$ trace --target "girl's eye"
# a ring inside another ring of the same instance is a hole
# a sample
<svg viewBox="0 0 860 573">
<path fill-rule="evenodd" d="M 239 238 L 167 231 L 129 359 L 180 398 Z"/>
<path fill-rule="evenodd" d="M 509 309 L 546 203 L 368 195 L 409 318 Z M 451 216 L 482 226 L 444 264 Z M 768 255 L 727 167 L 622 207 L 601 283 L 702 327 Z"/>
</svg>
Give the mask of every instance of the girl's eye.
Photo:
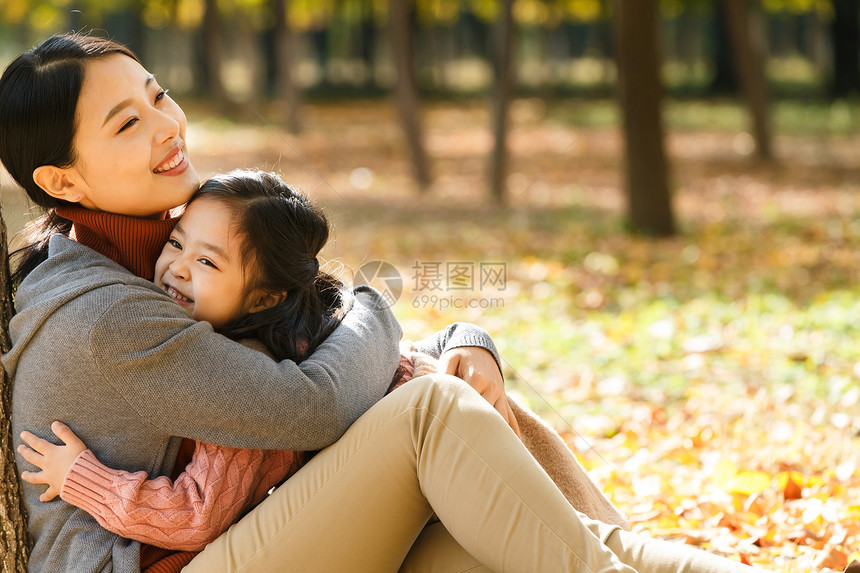
<svg viewBox="0 0 860 573">
<path fill-rule="evenodd" d="M 138 118 L 131 118 L 125 123 L 120 128 L 118 133 L 122 133 L 123 132 L 135 124 L 138 120 Z"/>
<path fill-rule="evenodd" d="M 217 270 L 218 268 L 212 261 L 206 258 L 201 258 L 200 261 L 201 264 L 205 265 Z"/>
<path fill-rule="evenodd" d="M 157 94 L 155 98 L 155 102 L 157 103 L 163 99 L 168 93 L 170 89 L 161 89 Z"/>
<path fill-rule="evenodd" d="M 168 244 L 177 249 L 182 249 L 181 245 L 177 240 L 173 239 L 168 239 Z"/>
</svg>

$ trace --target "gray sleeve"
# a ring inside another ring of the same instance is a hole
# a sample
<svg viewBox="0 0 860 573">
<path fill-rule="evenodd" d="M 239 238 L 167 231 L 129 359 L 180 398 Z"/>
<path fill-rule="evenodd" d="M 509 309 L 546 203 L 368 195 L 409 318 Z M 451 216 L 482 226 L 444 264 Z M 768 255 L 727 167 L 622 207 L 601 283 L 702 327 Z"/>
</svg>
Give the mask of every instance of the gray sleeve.
<svg viewBox="0 0 860 573">
<path fill-rule="evenodd" d="M 479 347 L 488 350 L 493 356 L 501 373 L 502 369 L 500 356 L 489 333 L 482 328 L 470 323 L 462 322 L 457 322 L 451 324 L 446 328 L 427 338 L 415 343 L 416 350 L 432 356 L 438 358 L 447 350 L 462 347 Z"/>
<path fill-rule="evenodd" d="M 291 450 L 318 450 L 336 441 L 357 418 L 383 397 L 398 364 L 401 328 L 377 291 L 367 287 L 356 288 L 355 304 L 335 331 L 301 365 L 287 360 L 278 363 L 259 352 L 216 334 L 208 323 L 192 321 L 172 300 L 145 293 L 130 295 L 110 306 L 92 330 L 89 345 L 104 380 L 140 415 L 140 423 L 156 426 L 164 433 L 232 447 Z"/>
</svg>

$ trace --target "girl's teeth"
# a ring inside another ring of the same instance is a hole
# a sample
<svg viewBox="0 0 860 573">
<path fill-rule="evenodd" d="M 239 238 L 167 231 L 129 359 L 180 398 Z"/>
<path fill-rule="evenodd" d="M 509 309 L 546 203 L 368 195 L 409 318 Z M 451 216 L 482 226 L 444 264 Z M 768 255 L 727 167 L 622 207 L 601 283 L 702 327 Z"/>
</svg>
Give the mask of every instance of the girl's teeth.
<svg viewBox="0 0 860 573">
<path fill-rule="evenodd" d="M 172 297 L 180 301 L 185 302 L 192 302 L 192 301 L 180 293 L 173 287 L 168 287 L 167 293 Z"/>
<path fill-rule="evenodd" d="M 184 155 L 181 150 L 170 162 L 165 165 L 154 170 L 154 173 L 161 173 L 171 169 L 177 166 L 184 159 Z"/>
</svg>

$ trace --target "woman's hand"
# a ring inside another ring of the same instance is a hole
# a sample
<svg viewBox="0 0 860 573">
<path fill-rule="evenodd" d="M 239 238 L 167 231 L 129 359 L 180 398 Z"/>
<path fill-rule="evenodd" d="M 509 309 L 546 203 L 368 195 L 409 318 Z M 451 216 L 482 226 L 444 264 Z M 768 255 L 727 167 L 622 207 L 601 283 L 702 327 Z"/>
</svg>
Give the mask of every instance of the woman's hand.
<svg viewBox="0 0 860 573">
<path fill-rule="evenodd" d="M 504 387 L 504 382 L 498 366 L 492 354 L 486 349 L 479 347 L 459 347 L 442 353 L 439 362 L 439 372 L 456 376 L 464 380 L 484 397 L 502 416 L 518 436 L 520 436 L 517 422 L 507 400 Z"/>
<path fill-rule="evenodd" d="M 51 427 L 52 431 L 66 445 L 55 445 L 27 431 L 21 433 L 21 437 L 30 447 L 22 444 L 18 447 L 18 451 L 24 459 L 42 470 L 38 472 L 23 471 L 21 475 L 22 480 L 32 484 L 45 484 L 50 487 L 40 496 L 40 500 L 44 502 L 50 501 L 60 494 L 64 478 L 77 457 L 87 449 L 85 444 L 76 436 L 68 426 L 60 422 L 54 422 Z"/>
</svg>

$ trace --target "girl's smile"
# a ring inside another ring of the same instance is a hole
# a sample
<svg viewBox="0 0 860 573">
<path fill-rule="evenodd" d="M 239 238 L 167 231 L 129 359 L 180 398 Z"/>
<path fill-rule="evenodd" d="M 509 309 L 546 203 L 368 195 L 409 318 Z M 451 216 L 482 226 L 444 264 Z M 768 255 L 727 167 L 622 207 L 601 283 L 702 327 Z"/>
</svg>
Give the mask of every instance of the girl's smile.
<svg viewBox="0 0 860 573">
<path fill-rule="evenodd" d="M 170 296 L 178 303 L 183 306 L 191 306 L 194 301 L 181 293 L 173 286 L 168 284 L 164 284 L 163 287 L 165 291 Z"/>
</svg>

